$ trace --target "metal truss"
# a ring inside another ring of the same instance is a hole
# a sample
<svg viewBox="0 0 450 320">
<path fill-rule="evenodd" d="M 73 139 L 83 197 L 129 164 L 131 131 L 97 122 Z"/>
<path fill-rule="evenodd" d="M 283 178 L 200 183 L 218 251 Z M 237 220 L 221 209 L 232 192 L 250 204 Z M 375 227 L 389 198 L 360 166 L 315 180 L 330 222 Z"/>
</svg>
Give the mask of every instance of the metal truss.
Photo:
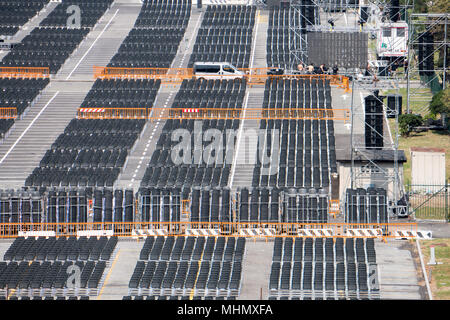
<svg viewBox="0 0 450 320">
<path fill-rule="evenodd" d="M 378 182 L 378 186 L 385 187 L 388 193 L 388 198 L 393 202 L 390 206 L 391 212 L 405 212 L 405 207 L 398 204 L 405 192 L 399 170 L 399 155 L 398 151 L 399 141 L 399 128 L 398 123 L 399 109 L 390 110 L 384 102 L 382 98 L 375 96 L 382 105 L 383 112 L 379 114 L 375 113 L 370 114 L 383 116 L 383 131 L 381 132 L 367 123 L 365 117 L 365 106 L 363 96 L 359 94 L 363 91 L 367 92 L 383 89 L 392 89 L 392 87 L 387 86 L 383 88 L 368 85 L 362 80 L 355 79 L 352 84 L 351 121 L 351 174 L 351 188 L 363 187 L 365 182 L 370 181 Z M 376 135 L 382 138 L 384 143 L 382 148 L 366 148 L 365 139 L 361 140 L 356 139 L 355 125 L 363 124 L 363 132 L 367 126 L 374 131 Z M 392 171 L 383 167 L 373 156 L 375 152 L 385 152 L 387 151 L 393 153 L 393 167 Z M 394 117 L 394 124 L 392 134 L 389 126 L 388 117 Z M 363 166 L 357 166 L 356 161 L 363 163 Z M 389 134 L 389 137 L 385 137 L 386 130 Z M 392 189 L 388 190 L 391 183 Z"/>
<path fill-rule="evenodd" d="M 407 81 L 407 113 L 411 112 L 411 104 L 415 102 L 424 103 L 429 99 L 424 99 L 424 93 L 427 92 L 434 82 L 441 80 L 442 89 L 446 89 L 446 82 L 448 81 L 447 68 L 448 59 L 446 50 L 450 44 L 448 23 L 450 17 L 449 13 L 430 13 L 426 14 L 411 14 L 409 24 L 408 60 L 409 64 L 406 75 Z M 443 34 L 443 40 L 435 40 L 435 36 L 432 43 L 421 43 L 425 45 L 433 45 L 433 49 L 432 53 L 428 55 L 424 55 L 423 59 L 419 61 L 418 51 L 419 49 L 419 41 L 420 35 L 425 32 Z M 435 66 L 433 70 L 420 70 L 427 74 L 421 77 L 418 65 L 422 64 L 431 56 L 443 49 L 444 51 L 444 57 L 442 67 Z M 421 106 L 423 111 L 428 110 L 429 104 Z"/>
</svg>

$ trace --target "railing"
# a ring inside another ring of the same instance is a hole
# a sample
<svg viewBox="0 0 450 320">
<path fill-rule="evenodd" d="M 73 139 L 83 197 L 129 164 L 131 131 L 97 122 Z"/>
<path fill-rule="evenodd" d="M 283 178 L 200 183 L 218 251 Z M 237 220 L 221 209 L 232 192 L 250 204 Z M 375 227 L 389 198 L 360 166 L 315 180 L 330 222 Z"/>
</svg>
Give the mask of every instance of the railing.
<svg viewBox="0 0 450 320">
<path fill-rule="evenodd" d="M 192 79 L 194 75 L 192 68 L 129 68 L 107 67 L 94 66 L 94 78 L 107 79 L 115 78 L 136 79 L 144 78 L 155 79 L 159 79 L 163 82 L 180 82 L 186 79 Z M 317 74 L 297 74 L 275 75 L 268 74 L 268 71 L 272 68 L 243 68 L 239 70 L 245 74 L 244 76 L 250 85 L 257 85 L 264 84 L 267 79 L 306 79 L 329 80 L 331 85 L 335 85 L 345 90 L 345 92 L 349 92 L 350 90 L 348 77 L 341 75 Z M 219 75 L 223 79 L 233 79 L 237 77 L 234 75 Z"/>
<path fill-rule="evenodd" d="M 50 72 L 48 67 L 0 67 L 0 78 L 46 78 L 50 76 Z"/>
<path fill-rule="evenodd" d="M 377 236 L 371 235 L 367 237 L 396 238 L 395 233 L 399 231 L 406 232 L 417 232 L 417 223 L 360 224 L 332 223 L 312 223 L 308 224 L 304 223 L 220 223 L 184 222 L 164 222 L 159 223 L 145 222 L 125 222 L 115 223 L 111 222 L 107 223 L 25 223 L 21 224 L 17 223 L 6 223 L 0 224 L 0 238 L 14 238 L 18 236 L 19 232 L 55 232 L 57 237 L 66 236 L 76 236 L 78 231 L 87 231 L 112 230 L 115 236 L 124 237 L 131 237 L 136 236 L 136 229 L 141 232 L 158 231 L 163 232 L 167 235 L 186 236 L 191 234 L 187 230 L 217 230 L 221 236 L 233 236 L 256 237 L 265 238 L 301 236 L 301 231 L 330 230 L 332 233 L 331 237 L 339 238 L 355 237 L 345 234 L 348 229 L 379 229 L 383 230 L 382 235 Z M 262 233 L 255 236 L 247 233 L 244 231 L 249 230 L 262 229 L 267 229 L 274 230 L 274 233 Z M 331 236 L 324 233 L 317 232 L 313 237 L 329 237 Z M 207 236 L 209 234 L 200 234 L 199 235 Z"/>
<path fill-rule="evenodd" d="M 17 117 L 17 108 L 9 107 L 11 108 L 0 108 L 0 119 L 16 119 Z"/>
<path fill-rule="evenodd" d="M 139 78 L 162 79 L 168 79 L 172 78 L 187 79 L 191 78 L 193 73 L 193 69 L 183 68 L 130 68 L 108 67 L 104 67 L 94 66 L 94 78 L 108 79 L 111 78 Z"/>
<path fill-rule="evenodd" d="M 136 119 L 159 120 L 181 120 L 185 119 L 194 120 L 230 119 L 241 120 L 257 120 L 282 119 L 297 120 L 323 120 L 346 121 L 350 120 L 350 109 L 314 109 L 292 108 L 262 109 L 264 108 L 242 110 L 244 109 L 210 108 L 189 109 L 177 108 L 153 108 L 149 109 L 143 108 L 106 108 L 104 109 L 79 109 L 77 119 Z M 102 112 L 97 111 L 102 110 Z"/>
</svg>

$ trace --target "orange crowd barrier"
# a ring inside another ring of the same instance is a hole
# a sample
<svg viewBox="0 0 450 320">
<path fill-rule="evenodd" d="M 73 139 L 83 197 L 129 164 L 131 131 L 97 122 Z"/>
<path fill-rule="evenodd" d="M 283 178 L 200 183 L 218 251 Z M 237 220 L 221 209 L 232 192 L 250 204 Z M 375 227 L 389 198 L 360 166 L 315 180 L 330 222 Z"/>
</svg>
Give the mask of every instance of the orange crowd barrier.
<svg viewBox="0 0 450 320">
<path fill-rule="evenodd" d="M 0 77 L 3 78 L 45 78 L 49 77 L 50 73 L 49 68 L 47 67 L 0 67 Z"/>
<path fill-rule="evenodd" d="M 17 117 L 17 108 L 9 107 L 5 108 L 0 108 L 0 119 L 16 119 Z"/>
<path fill-rule="evenodd" d="M 268 238 L 283 237 L 321 237 L 344 238 L 354 238 L 355 236 L 348 233 L 347 230 L 382 230 L 379 234 L 361 235 L 357 237 L 385 238 L 396 238 L 396 232 L 413 233 L 417 232 L 417 223 L 358 224 L 338 223 L 256 223 L 210 223 L 188 222 L 168 222 L 164 223 L 138 222 L 129 223 L 125 222 L 116 223 L 110 222 L 98 223 L 4 223 L 0 224 L 0 238 L 16 238 L 20 232 L 55 232 L 57 237 L 76 236 L 78 231 L 113 231 L 113 236 L 130 237 L 150 235 L 165 235 L 188 236 L 196 235 L 201 236 L 217 235 L 222 236 L 235 236 Z M 200 232 L 192 233 L 192 230 L 208 230 L 211 232 Z M 258 230 L 265 231 L 258 234 Z M 408 238 L 415 238 L 411 234 Z"/>
<path fill-rule="evenodd" d="M 78 119 L 136 119 L 159 120 L 181 120 L 185 119 L 194 120 L 219 120 L 223 119 L 246 120 L 267 120 L 271 119 L 308 120 L 323 120 L 346 121 L 350 121 L 350 109 L 315 109 L 293 108 L 280 108 L 274 109 L 260 108 L 242 109 L 220 108 L 153 108 L 149 109 L 143 108 L 97 108 L 87 109 L 78 109 Z"/>
<path fill-rule="evenodd" d="M 175 83 L 180 82 L 186 79 L 192 79 L 194 75 L 192 68 L 132 68 L 106 67 L 94 66 L 94 78 L 106 79 L 117 78 L 128 78 L 135 79 L 142 78 L 161 79 L 162 82 L 169 83 Z M 245 76 L 244 76 L 250 85 L 259 85 L 264 84 L 267 79 L 287 78 L 310 79 L 330 80 L 330 84 L 343 88 L 346 92 L 350 91 L 349 84 L 349 78 L 341 75 L 317 74 L 296 74 L 274 75 L 269 75 L 268 71 L 273 68 L 241 68 L 240 71 L 244 72 Z M 222 79 L 227 79 L 228 76 L 231 80 L 236 76 L 231 76 L 221 75 Z"/>
<path fill-rule="evenodd" d="M 106 79 L 115 78 L 148 78 L 157 79 L 190 78 L 192 77 L 193 69 L 183 68 L 131 68 L 109 67 L 104 67 L 94 66 L 94 78 Z"/>
</svg>

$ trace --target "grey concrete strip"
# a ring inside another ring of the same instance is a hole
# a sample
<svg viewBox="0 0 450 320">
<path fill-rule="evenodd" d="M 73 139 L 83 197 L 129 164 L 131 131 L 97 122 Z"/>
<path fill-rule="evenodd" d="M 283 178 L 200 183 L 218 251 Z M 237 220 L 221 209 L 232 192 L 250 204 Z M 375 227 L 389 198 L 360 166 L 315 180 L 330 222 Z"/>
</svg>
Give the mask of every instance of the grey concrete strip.
<svg viewBox="0 0 450 320">
<path fill-rule="evenodd" d="M 142 241 L 119 240 L 117 247 L 117 251 L 116 260 L 112 262 L 111 267 L 105 277 L 105 280 L 97 300 L 122 300 L 123 296 L 128 295 L 128 285 L 139 257 L 140 252 L 144 242 Z"/>
<path fill-rule="evenodd" d="M 266 300 L 268 299 L 268 291 L 269 281 L 272 259 L 274 242 L 272 241 L 265 242 L 264 240 L 260 240 L 252 241 L 251 239 L 247 239 L 246 244 L 246 250 L 243 264 L 243 268 L 241 282 L 241 292 L 238 299 L 241 300 Z"/>
<path fill-rule="evenodd" d="M 375 246 L 377 257 L 381 299 L 413 299 L 418 300 L 424 298 L 421 293 L 421 286 L 417 275 L 417 271 L 411 251 L 404 247 L 405 242 L 393 240 L 387 243 L 376 241 Z"/>
</svg>

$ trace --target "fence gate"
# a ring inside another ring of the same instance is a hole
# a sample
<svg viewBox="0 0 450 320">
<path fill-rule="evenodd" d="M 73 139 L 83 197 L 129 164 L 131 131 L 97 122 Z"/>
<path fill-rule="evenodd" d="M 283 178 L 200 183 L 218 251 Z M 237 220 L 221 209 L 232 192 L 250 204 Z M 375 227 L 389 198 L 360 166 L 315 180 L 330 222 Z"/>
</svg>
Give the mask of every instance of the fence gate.
<svg viewBox="0 0 450 320">
<path fill-rule="evenodd" d="M 450 186 L 447 181 L 445 185 L 407 185 L 406 187 L 408 194 L 411 213 L 414 214 L 416 219 L 425 219 L 446 221 L 450 221 Z"/>
</svg>

